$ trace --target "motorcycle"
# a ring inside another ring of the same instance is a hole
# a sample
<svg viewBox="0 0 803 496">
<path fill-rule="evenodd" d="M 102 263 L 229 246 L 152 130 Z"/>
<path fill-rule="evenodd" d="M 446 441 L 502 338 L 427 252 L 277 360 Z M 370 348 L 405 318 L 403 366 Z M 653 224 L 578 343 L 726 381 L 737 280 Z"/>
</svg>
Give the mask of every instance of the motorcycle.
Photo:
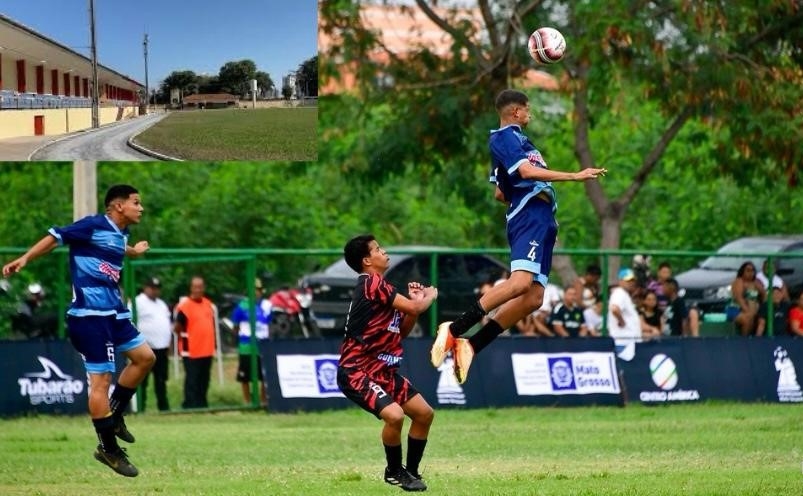
<svg viewBox="0 0 803 496">
<path fill-rule="evenodd" d="M 272 312 L 270 328 L 271 338 L 285 339 L 294 337 L 315 338 L 321 337 L 320 330 L 311 312 L 312 292 L 311 288 L 305 287 L 289 287 L 285 286 L 278 289 L 268 296 L 272 307 Z"/>
</svg>

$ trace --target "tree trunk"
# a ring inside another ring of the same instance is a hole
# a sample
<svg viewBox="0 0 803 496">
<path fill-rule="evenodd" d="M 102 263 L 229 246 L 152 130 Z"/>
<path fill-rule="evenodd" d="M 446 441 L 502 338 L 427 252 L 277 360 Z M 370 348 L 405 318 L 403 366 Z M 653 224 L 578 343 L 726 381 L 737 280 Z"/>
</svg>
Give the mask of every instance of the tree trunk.
<svg viewBox="0 0 803 496">
<path fill-rule="evenodd" d="M 608 208 L 601 219 L 601 249 L 618 249 L 620 245 L 621 227 L 625 209 L 623 208 Z M 620 260 L 620 256 L 611 256 L 608 260 L 608 284 L 615 284 L 618 282 L 617 275 L 619 268 L 623 265 L 629 266 L 629 260 Z M 618 203 L 615 202 L 610 205 L 619 207 Z"/>
</svg>

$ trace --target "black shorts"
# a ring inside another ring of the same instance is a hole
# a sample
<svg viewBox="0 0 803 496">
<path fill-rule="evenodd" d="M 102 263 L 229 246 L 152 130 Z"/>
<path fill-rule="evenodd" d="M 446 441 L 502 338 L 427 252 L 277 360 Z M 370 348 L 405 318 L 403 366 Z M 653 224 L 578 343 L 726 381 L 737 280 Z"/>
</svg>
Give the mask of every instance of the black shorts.
<svg viewBox="0 0 803 496">
<path fill-rule="evenodd" d="M 242 383 L 247 383 L 251 381 L 251 355 L 245 355 L 239 354 L 239 362 L 236 380 Z M 260 381 L 264 381 L 260 356 L 258 354 L 257 359 L 258 375 Z"/>
<path fill-rule="evenodd" d="M 378 374 L 368 375 L 364 370 L 339 367 L 337 377 L 338 385 L 344 395 L 362 408 L 380 418 L 379 412 L 392 403 L 402 405 L 419 393 L 412 385 L 408 379 L 400 374 L 397 369 L 388 369 Z"/>
</svg>

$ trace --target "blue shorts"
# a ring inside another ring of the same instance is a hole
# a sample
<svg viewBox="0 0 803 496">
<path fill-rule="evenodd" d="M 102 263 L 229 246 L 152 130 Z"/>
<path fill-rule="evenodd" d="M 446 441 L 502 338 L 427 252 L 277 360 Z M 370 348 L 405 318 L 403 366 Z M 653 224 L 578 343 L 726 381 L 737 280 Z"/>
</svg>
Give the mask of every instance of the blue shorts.
<svg viewBox="0 0 803 496">
<path fill-rule="evenodd" d="M 507 228 L 508 240 L 511 250 L 511 273 L 518 270 L 522 270 L 533 274 L 533 280 L 546 287 L 552 263 L 552 254 L 557 236 L 558 226 L 553 213 L 551 204 L 538 198 L 532 198 L 527 205 L 512 218 L 508 222 Z"/>
<path fill-rule="evenodd" d="M 116 372 L 115 359 L 116 352 L 126 352 L 139 346 L 145 342 L 144 338 L 132 323 L 130 319 L 118 319 L 116 315 L 102 316 L 85 316 L 79 317 L 67 315 L 67 326 L 70 340 L 73 346 L 82 356 L 87 373 L 99 374 Z"/>
</svg>

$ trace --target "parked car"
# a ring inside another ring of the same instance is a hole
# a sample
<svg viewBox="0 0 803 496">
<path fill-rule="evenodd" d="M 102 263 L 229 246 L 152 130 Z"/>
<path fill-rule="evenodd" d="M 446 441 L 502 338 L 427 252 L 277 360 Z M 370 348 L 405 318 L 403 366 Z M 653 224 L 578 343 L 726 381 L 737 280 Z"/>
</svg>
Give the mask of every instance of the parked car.
<svg viewBox="0 0 803 496">
<path fill-rule="evenodd" d="M 734 254 L 803 252 L 803 234 L 799 235 L 782 235 L 747 237 L 731 241 L 720 248 L 715 256 L 710 257 L 700 263 L 698 267 L 676 275 L 679 286 L 684 289 L 687 303 L 696 305 L 702 313 L 724 313 L 725 307 L 731 299 L 731 285 L 741 264 L 749 260 L 755 265 L 757 270 L 761 270 L 765 257 L 761 256 L 721 256 L 728 253 Z M 803 258 L 773 258 L 776 267 L 775 271 L 784 281 L 793 297 L 799 294 L 803 288 Z"/>
<path fill-rule="evenodd" d="M 433 325 L 443 321 L 453 320 L 464 311 L 477 297 L 475 290 L 482 282 L 495 279 L 509 269 L 507 265 L 488 255 L 443 252 L 437 255 L 437 285 L 439 289 L 437 322 L 431 323 L 429 311 L 419 316 L 418 323 L 425 334 L 429 333 Z M 329 336 L 341 336 L 345 328 L 345 320 L 358 276 L 342 258 L 322 271 L 304 276 L 299 285 L 313 290 L 312 311 L 322 335 Z M 387 248 L 391 262 L 384 277 L 401 291 L 406 291 L 407 282 L 416 281 L 430 286 L 431 252 L 448 248 L 418 246 Z M 398 251 L 424 250 L 426 252 L 402 254 Z"/>
</svg>

